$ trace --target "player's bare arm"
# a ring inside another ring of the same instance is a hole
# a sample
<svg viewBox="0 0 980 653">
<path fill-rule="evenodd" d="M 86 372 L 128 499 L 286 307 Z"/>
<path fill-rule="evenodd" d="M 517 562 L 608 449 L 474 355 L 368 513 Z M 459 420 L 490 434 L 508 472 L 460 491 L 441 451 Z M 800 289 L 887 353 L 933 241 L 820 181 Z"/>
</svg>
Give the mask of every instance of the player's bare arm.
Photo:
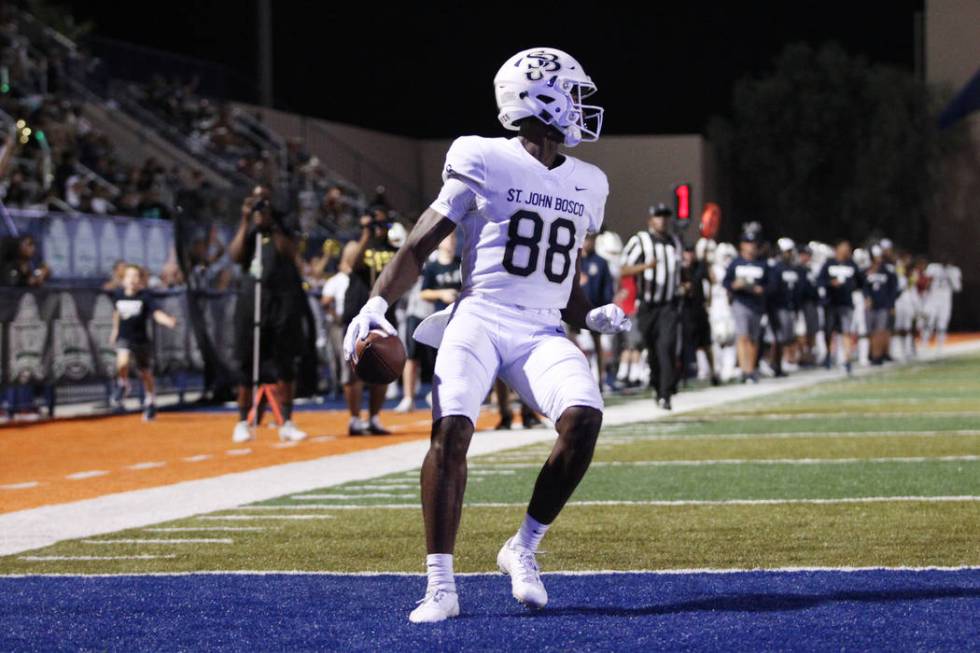
<svg viewBox="0 0 980 653">
<path fill-rule="evenodd" d="M 456 224 L 430 207 L 424 211 L 408 236 L 405 244 L 395 255 L 390 264 L 385 267 L 372 290 L 372 297 L 379 296 L 391 305 L 412 288 L 419 276 L 425 262 L 436 249 L 441 241 L 451 234 L 456 229 Z"/>
<path fill-rule="evenodd" d="M 579 329 L 587 328 L 586 319 L 588 314 L 594 307 L 583 290 L 579 281 L 581 276 L 581 249 L 576 259 L 571 291 L 567 307 L 562 312 L 562 319 L 567 323 L 573 327 Z"/>
</svg>

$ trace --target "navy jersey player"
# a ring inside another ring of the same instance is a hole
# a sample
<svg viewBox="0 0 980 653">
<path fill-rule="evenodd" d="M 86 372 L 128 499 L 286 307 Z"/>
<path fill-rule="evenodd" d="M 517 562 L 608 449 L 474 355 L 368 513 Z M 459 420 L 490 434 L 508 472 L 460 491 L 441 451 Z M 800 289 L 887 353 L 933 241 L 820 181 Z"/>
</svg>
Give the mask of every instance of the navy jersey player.
<svg viewBox="0 0 980 653">
<path fill-rule="evenodd" d="M 538 477 L 522 526 L 498 551 L 497 566 L 511 577 L 512 595 L 531 608 L 542 608 L 548 600 L 535 557 L 537 546 L 588 469 L 601 423 L 603 404 L 598 385 L 582 352 L 565 336 L 561 322 L 609 334 L 629 330 L 629 320 L 615 304 L 593 308 L 580 286 L 580 250 L 586 233 L 600 230 L 608 188 L 606 176 L 597 167 L 559 152 L 560 147 L 598 139 L 603 109 L 582 103 L 596 88 L 579 63 L 566 53 L 552 48 L 533 48 L 512 56 L 493 79 L 500 122 L 518 135 L 512 138 L 460 137 L 450 147 L 443 171 L 444 184 L 438 197 L 422 215 L 405 244 L 381 274 L 366 305 L 351 324 L 345 338 L 345 354 L 350 357 L 356 341 L 376 327 L 395 332 L 383 317 L 389 305 L 411 288 L 430 253 L 450 233 L 458 229 L 462 242 L 462 289 L 452 306 L 427 318 L 414 333 L 417 340 L 438 347 L 433 386 L 433 426 L 430 449 L 422 465 L 421 488 L 427 553 L 428 584 L 426 595 L 409 617 L 412 622 L 436 622 L 460 613 L 452 563 L 466 480 L 466 455 L 481 403 L 498 375 L 533 408 L 554 420 L 559 436 Z"/>
</svg>

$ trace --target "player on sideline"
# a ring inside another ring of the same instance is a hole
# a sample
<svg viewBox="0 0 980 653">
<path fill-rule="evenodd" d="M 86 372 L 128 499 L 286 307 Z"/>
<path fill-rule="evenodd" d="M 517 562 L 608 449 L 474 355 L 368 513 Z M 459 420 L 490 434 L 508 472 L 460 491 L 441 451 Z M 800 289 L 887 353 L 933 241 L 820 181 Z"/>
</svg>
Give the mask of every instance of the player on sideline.
<svg viewBox="0 0 980 653">
<path fill-rule="evenodd" d="M 142 286 L 142 271 L 138 266 L 130 264 L 125 267 L 120 288 L 113 293 L 113 328 L 109 340 L 116 348 L 117 383 L 113 398 L 114 407 L 120 411 L 123 407 L 123 400 L 129 389 L 129 370 L 131 361 L 135 361 L 137 369 L 143 382 L 145 393 L 143 421 L 153 421 L 156 415 L 155 398 L 155 381 L 153 373 L 153 346 L 148 334 L 147 321 L 151 318 L 158 323 L 173 330 L 177 324 L 177 319 L 158 308 L 152 297 Z"/>
<path fill-rule="evenodd" d="M 404 246 L 381 274 L 366 305 L 350 325 L 345 338 L 345 354 L 350 357 L 356 341 L 376 326 L 395 334 L 383 316 L 388 307 L 413 285 L 425 261 L 441 240 L 458 227 L 463 240 L 462 287 L 459 299 L 450 307 L 426 319 L 415 332 L 416 339 L 438 347 L 433 387 L 433 425 L 430 448 L 422 466 L 421 491 L 427 553 L 428 587 L 424 598 L 408 618 L 413 622 L 436 622 L 460 614 L 453 572 L 453 555 L 467 477 L 466 455 L 481 404 L 498 375 L 530 405 L 554 420 L 559 436 L 538 477 L 521 527 L 498 551 L 497 566 L 511 578 L 513 596 L 531 608 L 541 608 L 548 602 L 535 557 L 537 546 L 589 467 L 602 420 L 603 401 L 584 354 L 565 336 L 560 322 L 609 334 L 629 330 L 629 321 L 617 305 L 592 308 L 578 282 L 580 250 L 586 233 L 600 230 L 608 188 L 606 176 L 594 166 L 558 152 L 560 147 L 598 139 L 603 109 L 581 104 L 596 88 L 576 59 L 554 48 L 533 48 L 512 56 L 493 79 L 500 121 L 505 128 L 520 132 L 516 138 L 460 137 L 450 147 L 443 172 L 444 185 L 437 199 L 421 216 Z"/>
</svg>

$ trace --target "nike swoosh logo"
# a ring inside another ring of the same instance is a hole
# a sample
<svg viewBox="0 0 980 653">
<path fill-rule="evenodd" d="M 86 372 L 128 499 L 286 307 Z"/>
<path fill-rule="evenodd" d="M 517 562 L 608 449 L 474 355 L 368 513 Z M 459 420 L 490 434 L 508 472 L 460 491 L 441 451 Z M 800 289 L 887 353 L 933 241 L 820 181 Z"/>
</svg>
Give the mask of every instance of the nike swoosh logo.
<svg viewBox="0 0 980 653">
<path fill-rule="evenodd" d="M 588 190 L 586 189 L 588 188 L 575 186 L 575 190 L 577 191 L 581 191 Z"/>
</svg>

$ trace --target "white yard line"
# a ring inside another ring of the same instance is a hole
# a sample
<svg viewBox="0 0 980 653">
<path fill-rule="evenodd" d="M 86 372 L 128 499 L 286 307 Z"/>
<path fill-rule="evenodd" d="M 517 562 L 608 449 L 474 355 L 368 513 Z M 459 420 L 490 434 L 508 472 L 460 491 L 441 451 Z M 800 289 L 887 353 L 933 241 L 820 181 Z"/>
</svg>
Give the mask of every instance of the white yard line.
<svg viewBox="0 0 980 653">
<path fill-rule="evenodd" d="M 141 529 L 145 532 L 213 532 L 260 532 L 270 530 L 266 527 L 243 526 L 239 527 L 231 526 L 200 526 L 198 527 L 170 527 L 148 528 Z"/>
<path fill-rule="evenodd" d="M 255 514 L 250 515 L 244 514 L 233 515 L 208 515 L 197 517 L 198 520 L 213 521 L 243 521 L 273 519 L 276 520 L 319 520 L 334 519 L 335 517 L 331 515 L 310 515 L 306 514 L 298 515 L 277 515 Z"/>
<path fill-rule="evenodd" d="M 905 463 L 954 462 L 974 462 L 980 460 L 980 455 L 963 455 L 960 456 L 856 458 L 798 458 L 768 459 L 714 459 L 611 461 L 596 461 L 591 463 L 590 467 L 669 466 L 755 465 L 813 465 Z M 473 464 L 470 469 L 483 469 L 487 467 L 520 468 L 539 468 L 542 463 L 520 463 L 502 462 L 504 463 Z"/>
<path fill-rule="evenodd" d="M 158 461 L 148 462 L 139 463 L 132 465 L 128 466 L 127 469 L 136 471 L 152 469 L 159 468 L 166 466 L 166 462 Z"/>
<path fill-rule="evenodd" d="M 167 555 L 141 555 L 119 556 L 20 556 L 18 560 L 43 562 L 50 561 L 101 561 L 124 560 L 142 560 L 165 559 L 172 559 L 177 557 L 174 553 Z"/>
<path fill-rule="evenodd" d="M 80 501 L 19 511 L 0 515 L 0 555 L 9 555 L 53 544 L 61 540 L 86 537 L 146 526 L 214 511 L 236 509 L 241 505 L 401 472 L 414 478 L 429 447 L 426 439 L 376 449 L 269 467 L 153 488 L 118 493 Z M 680 414 L 806 387 L 825 381 L 845 378 L 842 372 L 821 370 L 768 381 L 758 385 L 723 386 L 677 395 L 673 412 L 658 409 L 653 400 L 640 400 L 606 409 L 604 417 L 606 426 L 673 417 Z M 476 456 L 553 440 L 557 435 L 550 428 L 529 431 L 481 432 L 474 435 L 469 454 Z M 947 346 L 944 358 L 980 350 L 980 342 Z M 860 369 L 855 377 L 878 373 L 879 369 Z"/>
<path fill-rule="evenodd" d="M 28 481 L 30 482 L 14 483 L 15 484 L 0 485 L 0 490 L 14 490 L 29 489 L 40 486 L 40 483 L 36 481 Z"/>
<path fill-rule="evenodd" d="M 629 444 L 648 441 L 683 441 L 767 439 L 824 438 L 853 438 L 920 437 L 925 438 L 950 436 L 957 437 L 980 437 L 980 429 L 964 429 L 963 430 L 899 431 L 808 431 L 768 433 L 755 433 L 747 432 L 708 434 L 682 434 L 618 435 L 614 445 Z M 600 435 L 599 445 L 612 444 L 612 442 L 603 440 Z"/>
<path fill-rule="evenodd" d="M 294 500 L 336 500 L 353 499 L 376 498 L 411 498 L 417 495 L 413 493 L 361 493 L 359 494 L 319 494 L 295 495 L 288 498 Z"/>
<path fill-rule="evenodd" d="M 111 472 L 104 470 L 91 470 L 89 471 L 84 471 L 66 475 L 65 479 L 74 480 L 83 480 L 107 475 Z"/>
<path fill-rule="evenodd" d="M 345 490 L 401 490 L 418 489 L 419 486 L 417 482 L 416 484 L 367 484 L 350 485 L 343 488 Z"/>
<path fill-rule="evenodd" d="M 915 573 L 932 572 L 955 573 L 967 571 L 980 571 L 980 566 L 959 566 L 804 566 L 725 568 L 701 568 L 598 570 L 542 571 L 542 576 L 637 575 L 667 576 L 707 574 L 716 575 L 775 573 L 785 574 L 830 573 L 899 572 Z M 337 577 L 424 577 L 426 572 L 376 571 L 358 571 L 352 572 L 288 570 L 202 570 L 198 571 L 99 573 L 56 573 L 0 574 L 0 578 L 110 578 L 155 577 L 221 576 L 314 576 Z M 454 576 L 473 577 L 499 576 L 499 572 L 455 572 Z M 24 556 L 19 559 L 93 559 L 89 558 L 52 556 Z M 95 559 L 127 559 L 131 557 L 120 557 Z M 176 556 L 145 556 L 149 558 Z"/>
<path fill-rule="evenodd" d="M 192 463 L 201 462 L 210 459 L 212 456 L 209 454 L 202 454 L 193 456 L 182 458 L 183 462 L 188 462 Z"/>
<path fill-rule="evenodd" d="M 149 544 L 158 545 L 162 544 L 166 545 L 179 544 L 233 544 L 234 540 L 227 538 L 197 538 L 175 539 L 138 539 L 124 538 L 122 539 L 84 540 L 80 541 L 85 544 L 104 545 L 127 544 Z"/>
<path fill-rule="evenodd" d="M 816 505 L 921 502 L 928 503 L 947 503 L 980 502 L 980 496 L 968 495 L 957 495 L 953 496 L 893 496 L 785 499 L 734 499 L 712 500 L 595 500 L 570 501 L 565 508 L 580 506 L 653 506 L 660 507 L 750 505 L 812 504 Z M 378 509 L 401 510 L 421 510 L 419 503 L 393 503 L 391 504 L 343 504 L 255 506 L 240 506 L 240 510 L 297 510 L 301 509 L 348 510 L 369 510 Z M 465 502 L 465 508 L 503 508 L 526 507 L 527 501 L 522 502 Z"/>
</svg>

